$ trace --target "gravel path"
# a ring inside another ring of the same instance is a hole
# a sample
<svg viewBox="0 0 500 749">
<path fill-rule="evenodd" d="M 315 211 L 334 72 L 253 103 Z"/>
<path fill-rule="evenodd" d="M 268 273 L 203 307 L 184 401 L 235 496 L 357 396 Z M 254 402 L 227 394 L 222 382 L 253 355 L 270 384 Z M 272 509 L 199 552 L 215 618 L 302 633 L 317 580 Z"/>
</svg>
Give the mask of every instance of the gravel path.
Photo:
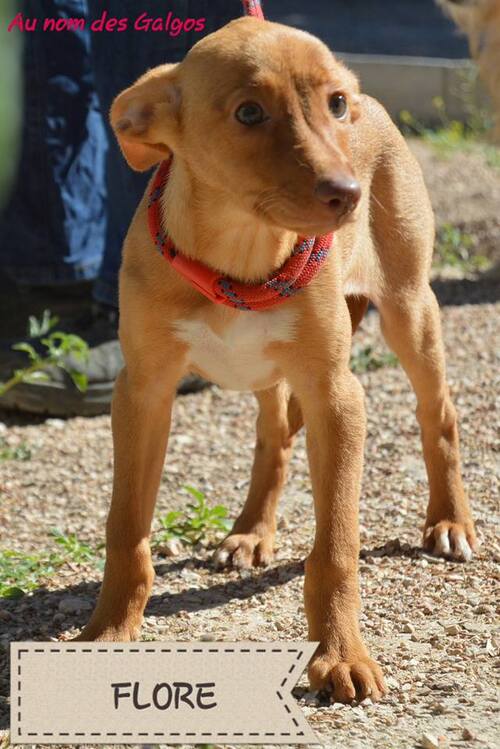
<svg viewBox="0 0 500 749">
<path fill-rule="evenodd" d="M 361 510 L 363 630 L 372 652 L 384 666 L 391 692 L 379 705 L 321 706 L 301 681 L 296 693 L 311 724 L 328 746 L 356 749 L 416 747 L 426 733 L 445 737 L 440 746 L 494 747 L 499 730 L 494 658 L 500 638 L 495 610 L 495 590 L 500 548 L 494 534 L 499 482 L 498 445 L 494 410 L 499 367 L 494 345 L 500 304 L 462 304 L 443 308 L 444 333 L 449 356 L 449 379 L 461 422 L 464 472 L 483 546 L 474 562 L 468 565 L 449 563 L 426 556 L 418 548 L 427 492 L 414 411 L 414 397 L 399 366 L 359 375 L 367 394 L 368 432 Z M 303 560 L 311 544 L 314 517 L 302 434 L 294 452 L 291 474 L 281 506 L 277 556 L 271 568 L 250 573 L 216 572 L 210 565 L 210 550 L 202 548 L 172 559 L 157 559 L 154 593 L 147 610 L 143 635 L 149 639 L 293 639 L 307 636 L 302 602 Z M 109 418 L 34 421 L 0 415 L 0 435 L 10 447 L 26 442 L 33 454 L 28 462 L 2 461 L 0 484 L 1 547 L 23 550 L 47 550 L 53 543 L 47 534 L 55 526 L 95 545 L 101 541 L 111 484 L 112 453 Z M 252 457 L 255 408 L 252 396 L 213 389 L 177 400 L 167 465 L 158 502 L 158 513 L 184 505 L 188 498 L 182 487 L 186 482 L 205 491 L 211 503 L 225 503 L 234 517 L 243 503 Z M 14 601 L 0 600 L 0 647 L 1 729 L 7 726 L 7 656 L 9 640 L 38 639 L 71 635 L 87 618 L 96 594 L 100 573 L 90 566 L 67 565 L 39 592 Z M 383 352 L 376 313 L 369 313 L 354 346 L 370 345 Z"/>
</svg>

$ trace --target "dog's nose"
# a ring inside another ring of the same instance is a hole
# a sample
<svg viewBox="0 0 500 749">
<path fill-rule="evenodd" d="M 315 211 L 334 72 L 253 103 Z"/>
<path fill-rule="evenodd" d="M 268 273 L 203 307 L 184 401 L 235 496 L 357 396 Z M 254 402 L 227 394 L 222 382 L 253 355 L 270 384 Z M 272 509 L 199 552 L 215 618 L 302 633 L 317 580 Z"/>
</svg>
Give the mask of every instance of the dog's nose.
<svg viewBox="0 0 500 749">
<path fill-rule="evenodd" d="M 361 189 L 358 181 L 352 177 L 338 177 L 334 178 L 327 178 L 319 180 L 316 186 L 315 191 L 316 197 L 323 203 L 330 205 L 330 207 L 341 214 L 349 212 L 355 208 L 361 197 Z"/>
</svg>

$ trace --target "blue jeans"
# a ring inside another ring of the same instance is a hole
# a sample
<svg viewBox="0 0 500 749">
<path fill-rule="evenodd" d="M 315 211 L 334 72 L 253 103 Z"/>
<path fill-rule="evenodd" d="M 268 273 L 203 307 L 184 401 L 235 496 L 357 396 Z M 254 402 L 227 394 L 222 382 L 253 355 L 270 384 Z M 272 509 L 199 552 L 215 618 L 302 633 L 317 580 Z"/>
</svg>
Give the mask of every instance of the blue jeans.
<svg viewBox="0 0 500 749">
<path fill-rule="evenodd" d="M 24 16 L 30 18 L 87 18 L 86 29 L 54 33 L 38 31 L 23 34 L 24 112 L 19 165 L 9 199 L 0 216 L 0 267 L 14 282 L 32 285 L 65 284 L 82 280 L 94 280 L 94 297 L 100 301 L 117 305 L 117 279 L 124 236 L 148 180 L 148 175 L 135 173 L 126 165 L 110 129 L 107 116 L 113 98 L 149 68 L 165 62 L 179 62 L 199 38 L 242 14 L 241 0 L 170 0 L 164 4 L 153 0 L 48 0 L 22 0 Z M 133 31 L 133 19 L 145 11 L 153 18 L 166 16 L 169 11 L 181 18 L 207 18 L 204 32 L 190 32 L 171 37 L 168 33 Z M 126 32 L 89 32 L 89 22 L 100 17 L 105 8 L 109 17 L 129 18 Z"/>
</svg>

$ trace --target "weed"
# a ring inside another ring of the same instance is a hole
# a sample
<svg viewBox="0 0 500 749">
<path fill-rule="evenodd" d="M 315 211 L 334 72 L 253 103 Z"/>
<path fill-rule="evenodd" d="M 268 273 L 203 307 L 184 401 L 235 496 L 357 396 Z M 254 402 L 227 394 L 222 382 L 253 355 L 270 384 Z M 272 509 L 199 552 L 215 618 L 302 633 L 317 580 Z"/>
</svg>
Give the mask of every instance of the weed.
<svg viewBox="0 0 500 749">
<path fill-rule="evenodd" d="M 27 444 L 23 442 L 14 447 L 10 447 L 4 439 L 0 438 L 0 460 L 4 460 L 27 461 L 31 459 L 32 455 L 31 451 Z"/>
<path fill-rule="evenodd" d="M 391 352 L 377 353 L 372 346 L 367 346 L 354 352 L 351 356 L 350 365 L 353 372 L 357 374 L 364 373 L 386 367 L 393 367 L 398 365 L 398 358 Z"/>
<path fill-rule="evenodd" d="M 426 142 L 430 144 L 441 158 L 450 158 L 457 153 L 470 152 L 481 153 L 489 166 L 500 169 L 500 148 L 487 142 L 486 138 L 492 124 L 492 118 L 484 109 L 478 108 L 470 94 L 464 93 L 466 100 L 467 122 L 450 119 L 446 111 L 444 100 L 440 97 L 435 97 L 432 102 L 439 120 L 438 128 L 427 128 L 413 116 L 409 111 L 405 110 L 400 113 L 400 119 L 403 130 L 407 134 L 417 134 Z"/>
<path fill-rule="evenodd" d="M 0 597 L 12 598 L 21 596 L 41 586 L 45 578 L 52 574 L 59 564 L 52 554 L 46 557 L 36 554 L 27 554 L 10 550 L 1 550 L 0 555 Z"/>
<path fill-rule="evenodd" d="M 65 564 L 69 562 L 79 564 L 92 562 L 102 568 L 102 559 L 98 558 L 98 552 L 87 545 L 78 540 L 75 534 L 66 535 L 54 529 L 51 534 L 61 550 L 45 553 L 31 554 L 6 549 L 0 551 L 0 597 L 12 598 L 19 597 L 43 586 L 45 580 Z"/>
<path fill-rule="evenodd" d="M 159 518 L 160 528 L 155 535 L 154 545 L 159 545 L 175 538 L 189 545 L 195 545 L 203 539 L 211 540 L 212 536 L 219 532 L 227 532 L 231 526 L 227 509 L 221 505 L 210 507 L 203 493 L 190 486 L 184 486 L 185 490 L 192 495 L 194 501 L 188 504 L 186 511 L 172 511 Z"/>
<path fill-rule="evenodd" d="M 31 343 L 21 342 L 12 346 L 14 350 L 26 353 L 29 359 L 29 365 L 25 368 L 16 370 L 5 383 L 0 383 L 0 397 L 20 383 L 27 383 L 47 381 L 49 378 L 46 370 L 52 367 L 57 367 L 67 372 L 75 385 L 83 393 L 87 387 L 87 376 L 76 368 L 76 364 L 86 362 L 88 355 L 88 344 L 77 335 L 52 330 L 58 322 L 58 317 L 52 317 L 49 310 L 45 310 L 40 320 L 32 316 L 29 319 L 28 336 L 33 339 L 38 339 L 45 351 L 40 354 Z"/>
<path fill-rule="evenodd" d="M 489 267 L 490 261 L 484 256 L 474 254 L 474 241 L 472 236 L 464 232 L 458 227 L 448 224 L 444 224 L 438 231 L 436 239 L 434 264 L 437 268 L 442 267 L 449 266 L 457 268 L 465 272 L 471 272 L 479 270 L 483 270 Z"/>
<path fill-rule="evenodd" d="M 78 564 L 96 560 L 96 550 L 79 540 L 75 534 L 65 534 L 57 529 L 53 529 L 50 534 L 58 545 L 65 552 L 64 558 Z"/>
</svg>

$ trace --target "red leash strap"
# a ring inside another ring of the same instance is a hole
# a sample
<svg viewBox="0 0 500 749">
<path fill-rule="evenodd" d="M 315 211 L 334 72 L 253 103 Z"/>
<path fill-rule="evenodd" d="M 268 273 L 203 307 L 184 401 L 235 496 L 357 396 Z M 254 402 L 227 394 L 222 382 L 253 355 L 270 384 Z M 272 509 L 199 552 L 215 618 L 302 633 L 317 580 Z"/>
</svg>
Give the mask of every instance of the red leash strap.
<svg viewBox="0 0 500 749">
<path fill-rule="evenodd" d="M 245 15 L 253 16 L 258 18 L 264 20 L 264 15 L 262 7 L 260 0 L 243 0 L 243 4 Z"/>
<path fill-rule="evenodd" d="M 165 186 L 169 178 L 172 163 L 171 159 L 161 163 L 154 178 L 149 195 L 148 208 L 148 218 L 150 233 L 156 247 L 166 260 L 195 288 L 213 302 L 246 311 L 265 309 L 282 303 L 308 285 L 317 274 L 326 260 L 333 241 L 333 234 L 310 238 L 299 239 L 290 257 L 278 271 L 263 283 L 244 283 L 228 277 L 198 261 L 188 258 L 177 250 L 172 240 L 163 229 L 161 224 L 160 201 Z"/>
</svg>

